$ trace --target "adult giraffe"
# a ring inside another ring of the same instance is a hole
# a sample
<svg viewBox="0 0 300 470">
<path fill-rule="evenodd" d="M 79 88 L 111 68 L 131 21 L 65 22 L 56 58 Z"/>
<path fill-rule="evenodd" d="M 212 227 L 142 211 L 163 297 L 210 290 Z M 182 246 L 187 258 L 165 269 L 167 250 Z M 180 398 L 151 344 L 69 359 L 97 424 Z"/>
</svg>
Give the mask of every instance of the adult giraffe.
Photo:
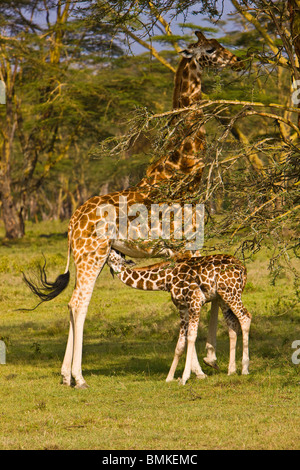
<svg viewBox="0 0 300 470">
<path fill-rule="evenodd" d="M 68 229 L 68 257 L 65 273 L 59 276 L 53 283 L 47 281 L 45 270 L 41 267 L 41 286 L 37 286 L 24 276 L 25 281 L 33 292 L 43 301 L 50 300 L 59 295 L 68 284 L 70 279 L 69 268 L 70 257 L 72 252 L 76 270 L 76 285 L 69 303 L 70 317 L 70 326 L 66 350 L 61 371 L 63 379 L 63 384 L 70 386 L 73 376 L 76 388 L 87 388 L 86 384 L 81 371 L 82 358 L 83 327 L 95 282 L 106 262 L 112 247 L 130 257 L 154 257 L 174 254 L 168 249 L 163 249 L 159 251 L 150 247 L 148 243 L 143 244 L 135 242 L 137 237 L 118 238 L 114 235 L 110 237 L 99 237 L 99 228 L 102 222 L 106 223 L 105 207 L 115 208 L 115 224 L 119 230 L 121 218 L 120 198 L 125 199 L 128 211 L 135 204 L 142 204 L 147 207 L 151 206 L 154 188 L 163 181 L 167 181 L 174 177 L 179 178 L 191 177 L 199 185 L 204 165 L 203 157 L 204 149 L 204 134 L 202 128 L 191 131 L 190 126 L 191 119 L 195 119 L 200 114 L 195 111 L 195 115 L 188 118 L 182 129 L 180 143 L 166 155 L 148 168 L 146 175 L 139 184 L 132 188 L 102 196 L 93 197 L 76 210 L 71 218 Z M 201 32 L 195 32 L 198 41 L 184 50 L 176 73 L 173 103 L 174 108 L 189 107 L 197 103 L 201 98 L 201 76 L 202 68 L 206 66 L 221 68 L 227 66 L 234 68 L 241 68 L 238 58 L 218 43 L 215 39 L 207 40 Z"/>
</svg>

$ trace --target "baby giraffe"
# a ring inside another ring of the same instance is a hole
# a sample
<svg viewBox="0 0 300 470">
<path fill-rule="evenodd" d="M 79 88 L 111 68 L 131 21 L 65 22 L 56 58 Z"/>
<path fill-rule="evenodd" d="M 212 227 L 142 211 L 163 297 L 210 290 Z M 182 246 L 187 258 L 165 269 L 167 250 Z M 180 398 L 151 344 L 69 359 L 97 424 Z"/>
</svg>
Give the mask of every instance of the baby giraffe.
<svg viewBox="0 0 300 470">
<path fill-rule="evenodd" d="M 216 299 L 222 310 L 229 330 L 230 346 L 230 354 L 228 371 L 229 375 L 236 372 L 236 361 L 235 363 L 237 334 L 241 326 L 243 338 L 242 374 L 248 374 L 249 359 L 248 342 L 251 319 L 251 315 L 243 305 L 241 297 L 246 281 L 246 268 L 242 263 L 231 255 L 221 254 L 199 257 L 195 257 L 178 261 L 161 262 L 153 265 L 140 268 L 130 268 L 122 255 L 115 250 L 111 250 L 107 263 L 122 282 L 134 288 L 145 290 L 161 290 L 170 292 L 173 303 L 179 310 L 181 320 L 179 338 L 176 346 L 174 358 L 166 382 L 173 380 L 176 367 L 183 352 L 187 341 L 187 353 L 184 371 L 180 383 L 185 384 L 193 371 L 199 379 L 207 377 L 202 370 L 197 358 L 195 347 L 201 307 L 206 303 Z"/>
</svg>

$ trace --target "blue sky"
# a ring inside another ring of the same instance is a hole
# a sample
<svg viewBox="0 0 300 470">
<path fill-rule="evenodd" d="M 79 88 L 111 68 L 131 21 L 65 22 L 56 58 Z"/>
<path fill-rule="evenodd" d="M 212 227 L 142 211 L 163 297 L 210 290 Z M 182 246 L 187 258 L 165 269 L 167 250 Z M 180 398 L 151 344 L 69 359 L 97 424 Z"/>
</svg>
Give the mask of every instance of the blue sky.
<svg viewBox="0 0 300 470">
<path fill-rule="evenodd" d="M 221 27 L 215 24 L 211 21 L 209 21 L 207 15 L 194 15 L 190 13 L 184 19 L 184 15 L 179 16 L 178 18 L 171 23 L 171 29 L 174 35 L 182 35 L 186 34 L 190 31 L 178 25 L 181 23 L 192 23 L 201 27 Z M 220 20 L 225 20 L 229 14 L 235 10 L 230 0 L 224 0 L 224 5 L 223 14 L 220 18 Z M 146 49 L 136 43 L 131 42 L 131 47 L 132 53 L 137 54 L 141 53 L 146 52 Z M 158 43 L 153 42 L 153 46 L 158 50 L 162 50 L 162 46 Z M 221 1 L 218 3 L 221 4 Z M 228 24 L 227 27 L 228 30 Z"/>
</svg>

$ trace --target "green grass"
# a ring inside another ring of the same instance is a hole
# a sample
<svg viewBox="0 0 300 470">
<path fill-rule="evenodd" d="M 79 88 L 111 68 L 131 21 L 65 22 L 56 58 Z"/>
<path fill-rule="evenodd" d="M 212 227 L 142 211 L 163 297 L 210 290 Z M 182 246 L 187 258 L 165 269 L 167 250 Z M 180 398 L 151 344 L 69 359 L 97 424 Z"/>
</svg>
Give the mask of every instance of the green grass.
<svg viewBox="0 0 300 470">
<path fill-rule="evenodd" d="M 106 267 L 97 282 L 85 324 L 83 362 L 83 373 L 90 387 L 87 391 L 66 388 L 60 384 L 60 372 L 68 331 L 68 303 L 74 283 L 74 268 L 70 285 L 59 297 L 31 312 L 20 312 L 15 309 L 35 307 L 36 301 L 22 282 L 21 271 L 30 272 L 45 253 L 51 279 L 64 270 L 67 252 L 66 230 L 67 223 L 51 222 L 28 226 L 26 238 L 16 243 L 3 242 L 0 248 L 0 336 L 7 343 L 7 365 L 0 365 L 0 449 L 125 449 L 172 450 L 221 449 L 298 449 L 300 441 L 299 418 L 300 366 L 292 363 L 292 342 L 300 337 L 300 314 L 289 275 L 280 275 L 275 285 L 271 285 L 267 267 L 269 258 L 266 250 L 259 252 L 248 264 L 248 283 L 243 297 L 245 305 L 253 315 L 250 339 L 250 376 L 241 376 L 241 340 L 239 344 L 237 356 L 238 372 L 236 376 L 227 377 L 229 341 L 223 319 L 219 320 L 218 339 L 219 372 L 207 368 L 201 361 L 204 353 L 209 307 L 203 309 L 197 344 L 200 361 L 209 378 L 201 382 L 193 378 L 183 387 L 177 382 L 164 383 L 172 359 L 178 332 L 178 316 L 167 293 L 134 291 L 112 278 Z M 184 363 L 183 358 L 176 376 L 182 374 Z"/>
</svg>

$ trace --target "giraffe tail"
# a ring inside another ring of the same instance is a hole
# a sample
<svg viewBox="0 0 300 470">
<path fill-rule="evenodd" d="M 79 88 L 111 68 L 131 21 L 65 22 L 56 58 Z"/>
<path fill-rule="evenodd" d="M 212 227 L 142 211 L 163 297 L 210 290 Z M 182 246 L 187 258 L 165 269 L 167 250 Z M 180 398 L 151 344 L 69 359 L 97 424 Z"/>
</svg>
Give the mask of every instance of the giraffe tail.
<svg viewBox="0 0 300 470">
<path fill-rule="evenodd" d="M 44 257 L 44 265 L 38 267 L 39 271 L 38 275 L 39 281 L 36 283 L 31 280 L 22 272 L 24 282 L 29 288 L 41 301 L 32 309 L 21 309 L 24 310 L 35 310 L 42 302 L 49 301 L 56 297 L 68 286 L 70 278 L 69 265 L 70 261 L 71 247 L 70 241 L 71 237 L 71 230 L 69 230 L 68 237 L 68 256 L 66 268 L 64 273 L 59 275 L 54 282 L 48 281 L 45 269 L 46 267 L 46 260 Z"/>
</svg>

